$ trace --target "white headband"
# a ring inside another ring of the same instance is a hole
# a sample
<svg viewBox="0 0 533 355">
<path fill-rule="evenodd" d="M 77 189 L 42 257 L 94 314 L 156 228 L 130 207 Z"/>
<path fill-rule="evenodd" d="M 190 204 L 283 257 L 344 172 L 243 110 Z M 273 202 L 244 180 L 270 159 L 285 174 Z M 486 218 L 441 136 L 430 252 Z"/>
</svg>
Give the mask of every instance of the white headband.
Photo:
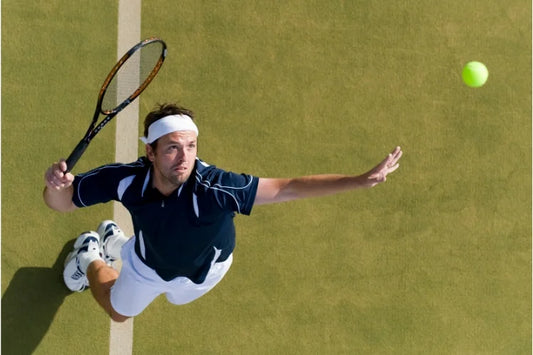
<svg viewBox="0 0 533 355">
<path fill-rule="evenodd" d="M 171 116 L 166 116 L 156 121 L 149 126 L 148 131 L 148 137 L 140 137 L 140 140 L 146 144 L 150 144 L 166 134 L 178 131 L 194 131 L 198 137 L 198 128 L 190 117 L 186 115 L 169 115 Z"/>
</svg>

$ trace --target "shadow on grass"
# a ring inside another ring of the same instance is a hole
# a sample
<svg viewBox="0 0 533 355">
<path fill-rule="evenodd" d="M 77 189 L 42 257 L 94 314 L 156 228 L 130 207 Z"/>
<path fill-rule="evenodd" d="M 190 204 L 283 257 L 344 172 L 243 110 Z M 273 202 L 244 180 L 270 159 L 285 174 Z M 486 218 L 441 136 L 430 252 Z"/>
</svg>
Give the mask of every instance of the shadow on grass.
<svg viewBox="0 0 533 355">
<path fill-rule="evenodd" d="M 2 298 L 1 330 L 2 334 L 1 339 L 2 343 L 0 351 L 4 354 L 32 354 L 40 343 L 47 332 L 59 308 L 67 295 L 71 294 L 64 284 L 62 279 L 63 265 L 65 258 L 73 246 L 75 240 L 70 240 L 63 248 L 52 268 L 36 267 L 22 267 L 15 274 Z"/>
</svg>

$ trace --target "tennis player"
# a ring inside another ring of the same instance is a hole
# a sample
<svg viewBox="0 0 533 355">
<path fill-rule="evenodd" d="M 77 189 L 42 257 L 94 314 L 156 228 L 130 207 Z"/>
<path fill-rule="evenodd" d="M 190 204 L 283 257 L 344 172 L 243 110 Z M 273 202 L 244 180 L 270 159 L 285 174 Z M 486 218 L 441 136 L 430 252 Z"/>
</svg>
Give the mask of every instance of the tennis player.
<svg viewBox="0 0 533 355">
<path fill-rule="evenodd" d="M 76 240 L 74 248 L 65 261 L 64 282 L 71 291 L 82 291 L 89 286 L 95 299 L 113 320 L 120 322 L 139 314 L 159 295 L 165 294 L 169 302 L 179 305 L 191 302 L 208 292 L 221 280 L 230 268 L 235 244 L 235 230 L 233 220 L 235 213 L 249 215 L 253 206 L 328 195 L 360 188 L 369 188 L 386 181 L 387 175 L 398 168 L 402 152 L 398 147 L 373 169 L 361 175 L 317 175 L 294 178 L 263 178 L 226 171 L 204 162 L 197 157 L 198 130 L 191 111 L 173 104 L 164 104 L 148 114 L 144 123 L 145 156 L 130 164 L 109 164 L 76 176 L 65 172 L 66 165 L 63 159 L 53 164 L 45 173 L 44 200 L 49 207 L 62 213 L 113 200 L 121 202 L 131 213 L 135 235 L 129 239 L 113 221 L 103 221 L 96 231 L 83 232 Z M 120 274 L 112 266 L 112 261 L 121 258 L 123 263 Z"/>
</svg>

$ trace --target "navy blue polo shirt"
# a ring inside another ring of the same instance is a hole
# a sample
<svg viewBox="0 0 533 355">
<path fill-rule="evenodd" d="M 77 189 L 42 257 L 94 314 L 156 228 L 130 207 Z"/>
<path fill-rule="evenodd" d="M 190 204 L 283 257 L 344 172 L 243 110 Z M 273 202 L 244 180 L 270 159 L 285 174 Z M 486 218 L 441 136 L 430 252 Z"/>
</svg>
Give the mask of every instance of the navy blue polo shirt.
<svg viewBox="0 0 533 355">
<path fill-rule="evenodd" d="M 143 157 L 130 164 L 110 164 L 76 176 L 73 185 L 74 189 L 73 202 L 77 207 L 84 207 L 113 200 L 120 201 L 131 213 L 136 238 L 135 252 L 144 263 L 155 270 L 162 279 L 169 281 L 181 275 L 196 283 L 203 283 L 215 256 L 215 248 L 221 251 L 218 262 L 226 260 L 235 248 L 235 230 L 233 219 L 236 213 L 250 215 L 258 186 L 258 178 L 250 175 L 232 173 L 207 164 L 197 159 L 192 173 L 187 182 L 169 196 L 165 196 L 152 186 L 152 164 L 147 158 Z"/>
</svg>

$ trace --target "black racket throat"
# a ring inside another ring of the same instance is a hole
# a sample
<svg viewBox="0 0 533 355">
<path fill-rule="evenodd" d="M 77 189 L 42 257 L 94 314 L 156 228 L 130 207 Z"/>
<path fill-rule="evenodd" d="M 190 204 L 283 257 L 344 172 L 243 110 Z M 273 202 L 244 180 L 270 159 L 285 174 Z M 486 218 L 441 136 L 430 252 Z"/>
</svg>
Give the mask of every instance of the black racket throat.
<svg viewBox="0 0 533 355">
<path fill-rule="evenodd" d="M 96 125 L 98 119 L 100 115 L 100 102 L 99 102 L 94 114 L 92 121 L 90 125 L 83 138 L 79 142 L 66 160 L 67 169 L 64 172 L 65 174 L 71 171 L 75 164 L 76 164 L 87 148 L 92 138 L 98 132 L 94 132 Z"/>
<path fill-rule="evenodd" d="M 66 161 L 67 169 L 63 173 L 67 173 L 71 171 L 71 168 L 75 165 L 87 148 L 89 144 L 90 141 L 89 141 L 84 138 L 79 142 L 70 155 L 67 159 Z"/>
</svg>

